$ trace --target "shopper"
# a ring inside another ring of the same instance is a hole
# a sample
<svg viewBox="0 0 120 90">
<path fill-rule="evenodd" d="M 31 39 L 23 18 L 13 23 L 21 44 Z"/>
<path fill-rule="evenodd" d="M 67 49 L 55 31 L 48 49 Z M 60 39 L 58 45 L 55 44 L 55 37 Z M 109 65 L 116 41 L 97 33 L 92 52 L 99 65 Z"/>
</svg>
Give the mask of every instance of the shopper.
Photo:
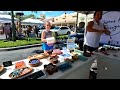
<svg viewBox="0 0 120 90">
<path fill-rule="evenodd" d="M 42 45 L 42 49 L 45 51 L 43 52 L 49 54 L 49 52 L 51 52 L 53 50 L 54 44 L 56 42 L 52 43 L 47 43 L 47 38 L 54 37 L 55 38 L 54 34 L 55 35 L 51 30 L 50 32 L 51 27 L 51 23 L 47 21 L 45 24 L 45 30 L 42 31 L 41 40 L 43 42 Z"/>
</svg>

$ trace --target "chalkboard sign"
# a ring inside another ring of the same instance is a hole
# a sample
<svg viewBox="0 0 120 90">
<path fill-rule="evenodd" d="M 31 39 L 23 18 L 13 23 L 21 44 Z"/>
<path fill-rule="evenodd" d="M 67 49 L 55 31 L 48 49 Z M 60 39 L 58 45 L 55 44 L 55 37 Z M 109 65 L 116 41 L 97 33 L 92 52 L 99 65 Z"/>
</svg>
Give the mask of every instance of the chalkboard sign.
<svg viewBox="0 0 120 90">
<path fill-rule="evenodd" d="M 107 13 L 107 11 L 103 13 L 103 16 L 101 22 L 102 20 L 102 22 L 106 27 L 110 32 L 111 30 L 111 35 L 110 36 L 108 35 L 102 34 L 102 35 L 100 39 L 100 43 L 105 44 L 113 45 L 116 46 L 120 46 L 120 11 L 108 11 Z"/>
</svg>

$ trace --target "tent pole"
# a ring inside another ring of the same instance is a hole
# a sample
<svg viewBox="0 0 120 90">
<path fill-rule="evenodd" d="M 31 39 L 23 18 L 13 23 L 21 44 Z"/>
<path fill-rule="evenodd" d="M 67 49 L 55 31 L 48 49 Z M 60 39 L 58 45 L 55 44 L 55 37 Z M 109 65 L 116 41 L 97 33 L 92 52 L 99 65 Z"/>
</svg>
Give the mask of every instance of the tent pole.
<svg viewBox="0 0 120 90">
<path fill-rule="evenodd" d="M 84 40 L 85 42 L 86 33 L 87 33 L 86 29 L 87 23 L 87 16 L 88 18 L 87 14 L 88 16 L 87 12 L 85 15 L 86 15 L 85 27 L 84 36 Z"/>
<path fill-rule="evenodd" d="M 75 33 L 78 25 L 78 13 L 77 11 L 76 21 L 75 28 Z"/>
</svg>

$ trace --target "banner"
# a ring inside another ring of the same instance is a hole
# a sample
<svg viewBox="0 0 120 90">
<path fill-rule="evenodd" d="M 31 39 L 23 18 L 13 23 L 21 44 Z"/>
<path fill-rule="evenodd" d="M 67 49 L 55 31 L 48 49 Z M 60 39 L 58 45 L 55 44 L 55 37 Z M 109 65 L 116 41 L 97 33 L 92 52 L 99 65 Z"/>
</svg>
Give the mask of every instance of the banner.
<svg viewBox="0 0 120 90">
<path fill-rule="evenodd" d="M 104 44 L 108 44 L 118 46 L 120 46 L 120 12 L 118 11 L 109 11 L 104 13 L 103 12 L 103 16 L 101 22 L 102 20 L 102 22 L 106 27 L 110 32 L 111 30 L 111 35 L 110 36 L 108 35 L 102 34 L 101 36 L 100 43 Z"/>
</svg>

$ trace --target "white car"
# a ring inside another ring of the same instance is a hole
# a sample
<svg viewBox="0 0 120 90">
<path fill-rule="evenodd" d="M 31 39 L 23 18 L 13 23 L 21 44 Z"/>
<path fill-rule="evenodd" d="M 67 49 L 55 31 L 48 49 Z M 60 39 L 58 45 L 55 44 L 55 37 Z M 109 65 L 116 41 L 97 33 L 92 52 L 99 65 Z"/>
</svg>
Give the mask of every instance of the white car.
<svg viewBox="0 0 120 90">
<path fill-rule="evenodd" d="M 54 26 L 56 27 L 51 27 L 51 31 L 55 32 L 56 35 L 65 35 L 65 34 L 69 35 L 71 31 L 71 29 L 67 26 Z M 46 29 L 43 27 L 39 30 L 39 32 L 38 33 L 40 37 L 42 32 L 42 31 Z"/>
<path fill-rule="evenodd" d="M 56 35 L 65 35 L 65 34 L 69 35 L 71 31 L 71 29 L 67 26 L 61 26 L 59 27 L 57 26 L 52 29 L 50 30 L 54 32 L 55 32 Z"/>
</svg>

